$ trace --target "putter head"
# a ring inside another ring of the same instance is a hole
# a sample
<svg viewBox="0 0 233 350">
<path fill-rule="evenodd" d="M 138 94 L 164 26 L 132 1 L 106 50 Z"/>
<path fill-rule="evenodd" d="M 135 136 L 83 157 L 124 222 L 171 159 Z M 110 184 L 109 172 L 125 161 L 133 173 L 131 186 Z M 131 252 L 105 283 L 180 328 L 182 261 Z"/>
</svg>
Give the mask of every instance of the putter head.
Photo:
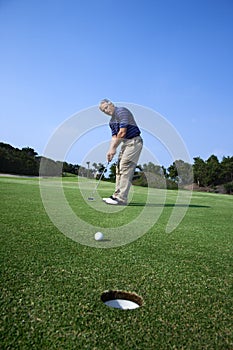
<svg viewBox="0 0 233 350">
<path fill-rule="evenodd" d="M 93 201 L 94 199 L 94 197 L 88 197 L 89 202 L 90 201 Z"/>
</svg>

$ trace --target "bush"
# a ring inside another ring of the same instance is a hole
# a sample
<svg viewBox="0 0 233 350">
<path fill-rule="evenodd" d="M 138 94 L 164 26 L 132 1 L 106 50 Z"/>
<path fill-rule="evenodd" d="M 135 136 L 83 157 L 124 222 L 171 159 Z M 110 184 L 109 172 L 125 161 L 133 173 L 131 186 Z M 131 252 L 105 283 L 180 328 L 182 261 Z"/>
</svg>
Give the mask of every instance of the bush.
<svg viewBox="0 0 233 350">
<path fill-rule="evenodd" d="M 229 182 L 229 183 L 224 184 L 224 188 L 225 188 L 227 194 L 233 194 L 233 182 Z"/>
</svg>

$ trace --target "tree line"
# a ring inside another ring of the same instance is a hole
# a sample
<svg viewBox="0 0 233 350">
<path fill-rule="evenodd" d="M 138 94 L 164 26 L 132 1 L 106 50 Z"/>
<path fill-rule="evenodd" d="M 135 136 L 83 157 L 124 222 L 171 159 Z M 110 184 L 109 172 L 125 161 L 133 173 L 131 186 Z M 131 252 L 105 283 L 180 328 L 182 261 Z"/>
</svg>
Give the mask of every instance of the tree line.
<svg viewBox="0 0 233 350">
<path fill-rule="evenodd" d="M 211 155 L 206 161 L 198 157 L 193 158 L 194 162 L 192 165 L 181 160 L 177 160 L 167 168 L 163 166 L 157 165 L 151 162 L 136 167 L 133 182 L 134 185 L 175 189 L 179 185 L 185 187 L 194 183 L 199 187 L 206 187 L 215 190 L 220 187 L 224 187 L 226 193 L 233 194 L 233 156 L 224 156 L 220 162 L 216 155 Z M 0 142 L 0 173 L 34 176 L 65 176 L 69 174 L 77 175 L 85 177 L 98 179 L 106 167 L 101 163 L 94 163 L 86 162 L 87 167 L 76 164 L 52 160 L 39 155 L 33 148 L 27 147 L 20 149 L 14 147 L 6 143 Z M 116 162 L 110 166 L 108 176 L 102 176 L 105 181 L 115 181 L 115 172 Z M 44 165 L 45 171 L 40 169 L 40 165 L 42 160 Z"/>
<path fill-rule="evenodd" d="M 51 176 L 60 176 L 65 173 L 77 174 L 80 167 L 79 165 L 69 164 L 67 162 L 55 161 L 51 159 L 42 156 L 38 156 L 38 154 L 33 148 L 27 147 L 21 148 L 23 149 L 16 148 L 6 143 L 0 142 L 0 173 L 13 174 L 18 175 L 39 176 L 39 171 L 40 175 Z M 46 170 L 43 174 L 43 169 L 41 173 L 40 171 L 40 164 L 42 159 L 46 166 Z"/>
</svg>

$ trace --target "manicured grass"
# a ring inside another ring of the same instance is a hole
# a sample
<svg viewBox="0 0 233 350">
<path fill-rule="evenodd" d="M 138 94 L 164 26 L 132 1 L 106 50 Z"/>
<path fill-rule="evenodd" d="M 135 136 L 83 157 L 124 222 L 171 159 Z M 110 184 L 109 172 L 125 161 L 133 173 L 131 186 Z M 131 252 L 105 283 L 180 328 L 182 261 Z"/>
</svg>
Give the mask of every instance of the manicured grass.
<svg viewBox="0 0 233 350">
<path fill-rule="evenodd" d="M 194 192 L 191 204 L 181 224 L 170 234 L 165 234 L 165 228 L 175 202 L 177 191 L 168 191 L 166 202 L 159 220 L 147 233 L 133 243 L 120 247 L 108 249 L 98 249 L 76 243 L 60 233 L 47 216 L 42 203 L 37 179 L 1 178 L 0 179 L 1 202 L 0 207 L 1 219 L 0 223 L 1 293 L 1 302 L 0 349 L 162 349 L 233 349 L 232 324 L 232 295 L 233 197 L 229 196 Z M 99 220 L 103 227 L 129 221 L 138 215 L 142 207 L 137 205 L 127 207 L 123 212 L 103 215 L 87 205 L 78 192 L 76 179 L 63 179 L 66 196 L 73 210 L 91 223 Z M 100 301 L 101 292 L 109 289 L 121 289 L 138 293 L 144 300 L 144 306 L 134 310 L 121 310 L 109 308 Z M 142 202 L 146 196 L 145 189 L 137 187 L 134 191 L 133 203 Z M 108 183 L 101 183 L 100 189 L 101 195 L 108 195 L 113 185 Z"/>
</svg>

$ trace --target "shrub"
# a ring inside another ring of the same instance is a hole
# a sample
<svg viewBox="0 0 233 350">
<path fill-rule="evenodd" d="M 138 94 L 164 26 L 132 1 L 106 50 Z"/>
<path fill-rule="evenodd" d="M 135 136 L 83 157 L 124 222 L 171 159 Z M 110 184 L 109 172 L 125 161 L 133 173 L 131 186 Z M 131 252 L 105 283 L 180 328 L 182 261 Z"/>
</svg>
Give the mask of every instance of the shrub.
<svg viewBox="0 0 233 350">
<path fill-rule="evenodd" d="M 224 183 L 224 187 L 228 195 L 229 194 L 233 194 L 233 182 L 229 182 L 225 184 Z"/>
</svg>

